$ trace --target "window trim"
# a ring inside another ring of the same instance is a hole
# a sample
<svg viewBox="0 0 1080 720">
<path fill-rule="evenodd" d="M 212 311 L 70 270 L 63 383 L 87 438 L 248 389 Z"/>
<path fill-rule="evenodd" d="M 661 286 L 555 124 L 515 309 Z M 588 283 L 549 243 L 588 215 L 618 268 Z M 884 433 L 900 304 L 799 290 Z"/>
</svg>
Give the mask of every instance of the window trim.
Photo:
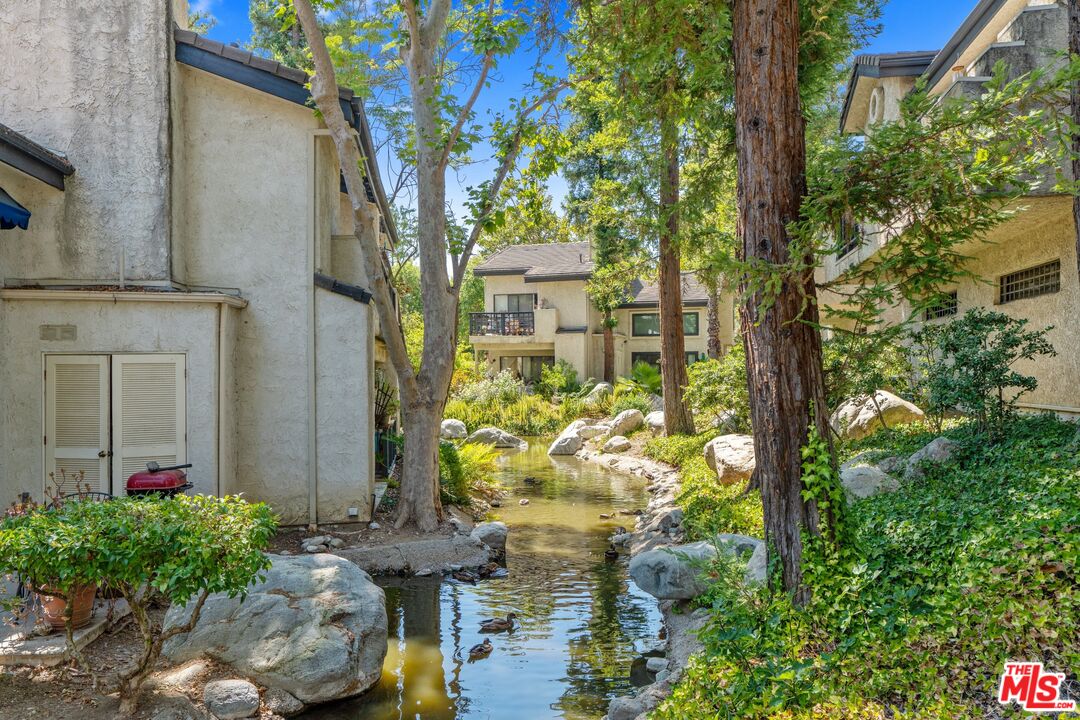
<svg viewBox="0 0 1080 720">
<path fill-rule="evenodd" d="M 839 239 L 843 241 L 837 252 L 837 260 L 843 260 L 863 246 L 866 239 L 862 231 L 861 225 L 845 218 L 840 221 L 838 229 Z M 844 238 L 845 232 L 852 232 L 851 237 L 845 240 Z"/>
<path fill-rule="evenodd" d="M 535 293 L 496 293 L 492 295 L 492 313 L 499 313 L 528 312 L 533 312 L 536 308 L 538 301 L 538 295 Z M 532 298 L 531 307 L 527 310 L 509 310 L 509 297 L 521 297 L 527 296 Z M 506 298 L 506 310 L 497 310 L 498 298 Z"/>
<path fill-rule="evenodd" d="M 655 312 L 641 312 L 631 313 L 631 337 L 657 338 L 660 337 L 660 314 L 658 310 Z M 683 328 L 684 336 L 693 337 L 700 337 L 700 312 L 696 311 L 682 311 L 683 323 Z M 640 317 L 648 317 L 655 316 L 657 324 L 657 331 L 655 334 L 649 333 L 637 333 L 635 325 L 635 320 Z M 691 315 L 696 316 L 697 332 L 691 333 L 686 333 L 686 318 Z"/>
</svg>

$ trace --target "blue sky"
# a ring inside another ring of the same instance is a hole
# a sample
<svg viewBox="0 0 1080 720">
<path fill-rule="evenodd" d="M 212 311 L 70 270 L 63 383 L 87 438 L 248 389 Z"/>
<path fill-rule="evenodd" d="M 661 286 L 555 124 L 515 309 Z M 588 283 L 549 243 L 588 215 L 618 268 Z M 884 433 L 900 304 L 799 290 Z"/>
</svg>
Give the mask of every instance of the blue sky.
<svg viewBox="0 0 1080 720">
<path fill-rule="evenodd" d="M 881 19 L 882 31 L 862 52 L 887 52 L 907 50 L 931 50 L 940 48 L 974 7 L 976 0 L 889 0 L 884 7 Z M 210 13 L 218 22 L 208 35 L 214 39 L 244 45 L 250 38 L 251 28 L 248 16 L 248 0 L 189 0 L 191 9 Z M 519 96 L 522 84 L 528 80 L 529 62 L 503 64 L 507 67 L 494 79 L 499 82 L 486 92 L 478 108 L 482 114 L 487 107 L 497 107 L 509 97 Z M 490 163 L 479 163 L 465 170 L 459 178 L 462 185 L 476 184 L 488 178 L 492 171 Z M 463 187 L 456 187 L 457 183 L 449 182 L 448 197 L 455 207 L 460 207 L 464 194 Z M 565 191 L 565 185 L 558 177 L 551 181 L 551 191 L 558 205 Z"/>
</svg>

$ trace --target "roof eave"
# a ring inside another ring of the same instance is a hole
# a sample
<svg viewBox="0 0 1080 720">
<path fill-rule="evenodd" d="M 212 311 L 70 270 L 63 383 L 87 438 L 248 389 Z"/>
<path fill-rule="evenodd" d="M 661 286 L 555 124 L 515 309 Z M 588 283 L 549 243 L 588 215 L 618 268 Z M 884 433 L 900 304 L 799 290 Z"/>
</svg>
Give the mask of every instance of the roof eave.
<svg viewBox="0 0 1080 720">
<path fill-rule="evenodd" d="M 928 88 L 934 87 L 950 69 L 963 50 L 978 34 L 1008 0 L 981 0 L 935 57 L 924 72 Z"/>
</svg>

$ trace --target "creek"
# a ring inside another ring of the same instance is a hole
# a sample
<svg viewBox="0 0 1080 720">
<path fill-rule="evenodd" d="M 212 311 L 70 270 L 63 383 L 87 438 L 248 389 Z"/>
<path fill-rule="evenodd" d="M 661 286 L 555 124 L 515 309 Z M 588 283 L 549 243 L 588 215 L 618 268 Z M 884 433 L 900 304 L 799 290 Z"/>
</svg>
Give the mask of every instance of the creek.
<svg viewBox="0 0 1080 720">
<path fill-rule="evenodd" d="M 618 525 L 633 529 L 635 517 L 618 513 L 646 507 L 645 481 L 572 458 L 550 458 L 544 442 L 532 442 L 528 451 L 505 453 L 500 459 L 496 478 L 505 492 L 503 506 L 493 512 L 510 527 L 506 563 L 509 576 L 471 584 L 427 578 L 378 578 L 385 590 L 389 625 L 389 646 L 380 683 L 359 698 L 313 709 L 302 716 L 308 720 L 367 720 L 492 718 L 584 720 L 602 718 L 612 697 L 632 693 L 635 684 L 646 683 L 639 649 L 656 638 L 662 624 L 656 601 L 638 589 L 628 577 L 625 551 L 615 562 L 604 557 L 610 537 Z M 479 634 L 480 620 L 516 612 L 518 625 L 511 633 Z M 495 649 L 488 658 L 470 662 L 467 649 L 487 637 L 492 640 Z"/>
</svg>

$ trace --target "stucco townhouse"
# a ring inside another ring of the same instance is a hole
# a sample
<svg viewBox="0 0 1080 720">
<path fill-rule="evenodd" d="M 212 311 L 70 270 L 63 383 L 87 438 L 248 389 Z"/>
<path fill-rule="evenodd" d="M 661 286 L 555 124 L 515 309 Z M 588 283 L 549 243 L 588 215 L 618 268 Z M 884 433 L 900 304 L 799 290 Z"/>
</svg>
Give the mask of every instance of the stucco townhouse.
<svg viewBox="0 0 1080 720">
<path fill-rule="evenodd" d="M 79 476 L 95 491 L 123 494 L 126 478 L 152 460 L 162 465 L 189 463 L 194 493 L 238 494 L 271 504 L 286 525 L 367 519 L 371 512 L 375 471 L 375 373 L 386 362 L 332 142 L 310 106 L 305 73 L 188 32 L 186 0 L 135 0 L 87 5 L 76 0 L 29 0 L 0 5 L 0 235 L 0 498 L 5 504 L 25 492 L 40 498 L 50 486 L 69 492 Z M 375 166 L 367 166 L 368 197 L 382 215 L 379 226 L 361 229 L 391 243 L 394 230 Z M 360 99 L 343 89 L 340 103 L 369 158 L 373 147 Z"/>
<path fill-rule="evenodd" d="M 1039 389 L 1023 397 L 1021 406 L 1030 411 L 1049 411 L 1067 415 L 1080 414 L 1080 352 L 1076 351 L 1080 316 L 1080 281 L 1077 270 L 1076 229 L 1072 215 L 1072 196 L 1054 193 L 1049 177 L 1017 205 L 1018 214 L 984 238 L 958 250 L 971 258 L 965 266 L 977 276 L 948 289 L 949 301 L 916 317 L 906 304 L 887 308 L 886 321 L 946 322 L 973 307 L 984 307 L 1030 321 L 1032 328 L 1054 327 L 1049 336 L 1058 356 L 1019 363 L 1016 368 L 1037 378 Z M 997 62 L 1004 61 L 1012 78 L 1038 66 L 1059 61 L 1060 53 L 1067 48 L 1067 13 L 1062 3 L 1033 0 L 981 0 L 941 50 L 865 55 L 856 58 L 847 87 L 840 127 L 842 133 L 870 136 L 878 124 L 898 119 L 901 99 L 922 79 L 930 93 L 946 103 L 979 96 Z M 871 260 L 889 240 L 882 228 L 862 222 L 853 229 L 838 255 L 826 259 L 821 277 L 831 283 L 851 267 Z"/>
<path fill-rule="evenodd" d="M 469 340 L 490 375 L 507 369 L 527 380 L 537 380 L 543 367 L 562 359 L 574 367 L 580 380 L 603 377 L 604 358 L 602 318 L 589 299 L 585 288 L 594 268 L 590 245 L 586 242 L 510 246 L 493 254 L 475 267 L 474 274 L 484 279 L 484 311 L 470 314 Z M 659 297 L 657 285 L 632 278 L 628 283 L 627 301 L 615 312 L 615 376 L 628 376 L 636 362 L 660 363 Z M 685 347 L 688 362 L 694 362 L 707 356 L 709 291 L 690 272 L 682 273 L 682 295 Z M 724 352 L 738 339 L 731 295 L 722 294 L 716 307 L 721 345 Z"/>
</svg>

